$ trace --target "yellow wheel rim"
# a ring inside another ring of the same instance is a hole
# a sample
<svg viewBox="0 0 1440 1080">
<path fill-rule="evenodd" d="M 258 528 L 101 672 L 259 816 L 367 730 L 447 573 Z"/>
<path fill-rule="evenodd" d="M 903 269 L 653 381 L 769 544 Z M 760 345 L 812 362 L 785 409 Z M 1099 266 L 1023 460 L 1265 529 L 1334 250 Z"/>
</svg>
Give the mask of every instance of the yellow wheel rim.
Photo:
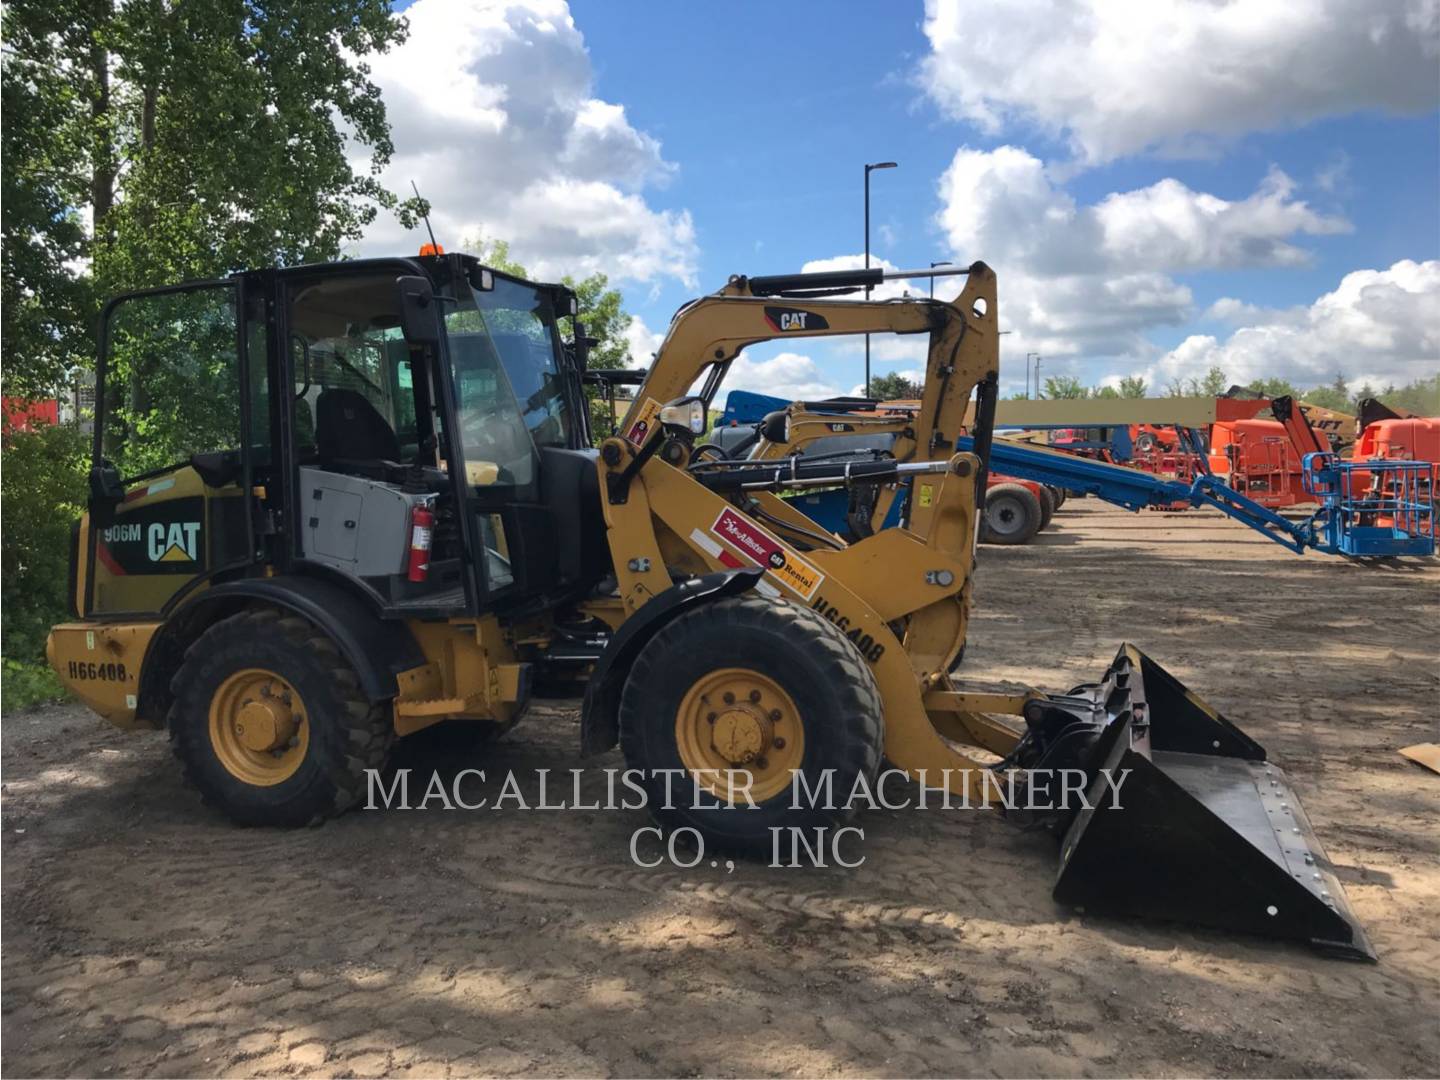
<svg viewBox="0 0 1440 1080">
<path fill-rule="evenodd" d="M 286 680 L 266 669 L 252 668 L 235 672 L 224 680 L 213 696 L 209 712 L 209 734 L 212 747 L 222 766 L 235 778 L 253 786 L 271 786 L 283 782 L 296 772 L 308 751 L 308 720 L 301 697 Z"/>
<path fill-rule="evenodd" d="M 725 668 L 709 672 L 695 683 L 683 698 L 676 715 L 676 736 L 680 759 L 702 788 L 719 799 L 745 803 L 744 789 L 748 779 L 750 798 L 759 804 L 789 789 L 793 770 L 799 770 L 804 756 L 804 730 L 800 714 L 789 694 L 772 678 L 748 668 Z"/>
</svg>

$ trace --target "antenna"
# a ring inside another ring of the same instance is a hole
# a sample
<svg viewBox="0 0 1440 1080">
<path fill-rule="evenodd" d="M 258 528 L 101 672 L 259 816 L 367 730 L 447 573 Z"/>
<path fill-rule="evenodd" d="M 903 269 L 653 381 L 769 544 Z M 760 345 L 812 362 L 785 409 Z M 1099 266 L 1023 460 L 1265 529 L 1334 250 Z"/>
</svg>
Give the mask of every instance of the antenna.
<svg viewBox="0 0 1440 1080">
<path fill-rule="evenodd" d="M 431 244 L 438 253 L 440 249 L 437 242 L 428 216 L 428 212 L 421 214 L 424 221 L 429 235 Z M 412 178 L 411 185 L 417 199 L 424 201 L 418 190 L 418 187 Z"/>
</svg>

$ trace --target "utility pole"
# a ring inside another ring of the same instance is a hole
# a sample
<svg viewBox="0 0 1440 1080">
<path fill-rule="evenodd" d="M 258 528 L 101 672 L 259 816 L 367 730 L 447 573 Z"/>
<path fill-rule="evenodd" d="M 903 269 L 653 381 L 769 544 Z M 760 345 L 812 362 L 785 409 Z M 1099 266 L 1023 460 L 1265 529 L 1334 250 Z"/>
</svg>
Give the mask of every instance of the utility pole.
<svg viewBox="0 0 1440 1080">
<path fill-rule="evenodd" d="M 1031 382 L 1031 357 L 1035 358 L 1038 363 L 1039 353 L 1033 352 L 1026 352 L 1026 398 L 1030 398 Z M 1037 384 L 1037 397 L 1038 395 L 1038 382 Z"/>
<path fill-rule="evenodd" d="M 864 267 L 868 270 L 870 266 L 870 173 L 878 169 L 891 169 L 897 167 L 897 162 L 866 163 L 864 168 Z M 870 335 L 867 331 L 865 335 L 865 396 L 869 396 L 871 376 Z M 871 287 L 867 284 L 865 291 L 867 302 L 870 298 Z"/>
</svg>

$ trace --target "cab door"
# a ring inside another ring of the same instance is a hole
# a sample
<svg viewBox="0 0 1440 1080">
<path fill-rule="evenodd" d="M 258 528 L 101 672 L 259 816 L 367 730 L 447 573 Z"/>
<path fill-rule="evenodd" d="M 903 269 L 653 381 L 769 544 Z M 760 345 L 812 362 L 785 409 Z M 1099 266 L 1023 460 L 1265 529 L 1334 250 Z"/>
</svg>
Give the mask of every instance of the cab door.
<svg viewBox="0 0 1440 1080">
<path fill-rule="evenodd" d="M 258 296 L 248 319 L 240 279 L 127 294 L 108 303 L 103 314 L 95 410 L 83 615 L 103 617 L 155 616 L 221 569 L 246 565 L 255 558 L 251 498 L 255 451 L 268 446 L 265 324 Z M 260 343 L 254 372 L 246 362 L 246 336 Z"/>
</svg>

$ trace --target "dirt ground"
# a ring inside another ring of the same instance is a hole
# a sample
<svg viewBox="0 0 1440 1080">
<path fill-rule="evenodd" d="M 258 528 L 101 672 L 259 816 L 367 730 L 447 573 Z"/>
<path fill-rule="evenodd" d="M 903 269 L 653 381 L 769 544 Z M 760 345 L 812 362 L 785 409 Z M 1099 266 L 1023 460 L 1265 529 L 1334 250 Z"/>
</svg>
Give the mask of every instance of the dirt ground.
<svg viewBox="0 0 1440 1080">
<path fill-rule="evenodd" d="M 1435 1076 L 1440 1065 L 1440 778 L 1398 757 L 1397 747 L 1437 737 L 1440 566 L 1354 564 L 1320 556 L 1296 557 L 1215 515 L 1135 515 L 1072 500 L 1034 547 L 983 550 L 966 673 L 1060 690 L 1099 674 L 1121 640 L 1134 640 L 1259 740 L 1292 778 L 1381 960 L 1376 966 L 1323 959 L 1304 948 L 1176 926 L 1074 915 L 1049 899 L 1055 843 L 984 813 L 865 812 L 861 868 L 638 867 L 629 860 L 630 834 L 647 823 L 641 812 L 357 811 L 317 829 L 289 832 L 231 829 L 183 787 L 162 735 L 123 736 L 76 706 L 5 716 L 3 726 L 3 1070 L 6 1075 L 1008 1075 Z M 548 703 L 484 758 L 445 765 L 517 770 L 533 804 L 536 769 L 578 766 L 576 703 Z M 584 794 L 604 788 L 592 772 Z"/>
</svg>

